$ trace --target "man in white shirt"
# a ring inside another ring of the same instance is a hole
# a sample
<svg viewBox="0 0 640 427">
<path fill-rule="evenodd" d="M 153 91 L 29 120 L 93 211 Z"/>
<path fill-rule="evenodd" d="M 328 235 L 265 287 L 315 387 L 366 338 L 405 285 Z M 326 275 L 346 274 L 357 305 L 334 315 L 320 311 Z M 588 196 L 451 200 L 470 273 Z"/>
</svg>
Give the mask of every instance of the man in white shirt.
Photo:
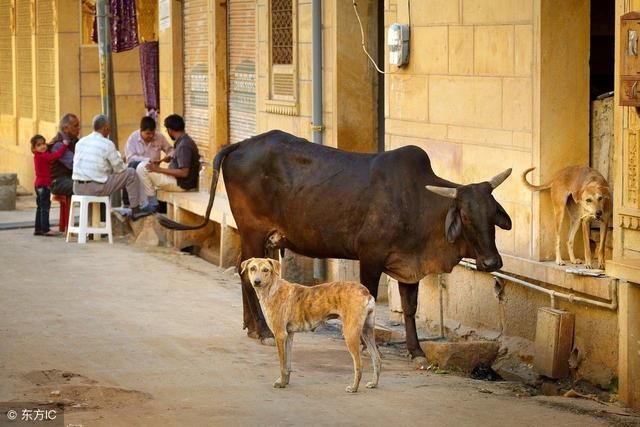
<svg viewBox="0 0 640 427">
<path fill-rule="evenodd" d="M 132 219 L 137 219 L 151 213 L 139 207 L 146 205 L 147 199 L 134 169 L 126 167 L 114 143 L 107 138 L 110 132 L 110 123 L 107 117 L 103 115 L 97 115 L 93 120 L 93 126 L 94 132 L 82 138 L 77 142 L 74 154 L 73 165 L 74 194 L 83 195 L 107 196 L 126 187 L 129 194 L 130 204 L 132 211 Z"/>
<path fill-rule="evenodd" d="M 151 117 L 146 116 L 141 119 L 140 128 L 132 133 L 127 140 L 125 147 L 125 155 L 126 161 L 129 167 L 136 168 L 137 164 L 143 161 L 154 162 L 167 162 L 171 160 L 174 149 L 167 140 L 162 133 L 156 131 L 156 121 Z M 161 152 L 165 153 L 166 157 L 161 160 Z"/>
</svg>

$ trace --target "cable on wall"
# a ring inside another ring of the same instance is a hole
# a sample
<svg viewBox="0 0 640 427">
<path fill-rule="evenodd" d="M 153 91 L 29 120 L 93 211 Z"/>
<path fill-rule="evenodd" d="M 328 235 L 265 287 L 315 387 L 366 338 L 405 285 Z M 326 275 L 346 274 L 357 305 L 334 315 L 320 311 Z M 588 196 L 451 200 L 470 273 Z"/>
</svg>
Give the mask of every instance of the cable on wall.
<svg viewBox="0 0 640 427">
<path fill-rule="evenodd" d="M 363 50 L 378 73 L 383 74 L 392 74 L 398 72 L 398 70 L 387 72 L 381 70 L 375 61 L 370 54 L 366 47 L 364 30 L 362 22 L 360 17 L 356 0 L 351 1 L 359 24 L 361 35 L 361 45 Z M 408 21 L 410 27 L 411 25 L 411 1 L 407 0 L 408 16 Z"/>
</svg>

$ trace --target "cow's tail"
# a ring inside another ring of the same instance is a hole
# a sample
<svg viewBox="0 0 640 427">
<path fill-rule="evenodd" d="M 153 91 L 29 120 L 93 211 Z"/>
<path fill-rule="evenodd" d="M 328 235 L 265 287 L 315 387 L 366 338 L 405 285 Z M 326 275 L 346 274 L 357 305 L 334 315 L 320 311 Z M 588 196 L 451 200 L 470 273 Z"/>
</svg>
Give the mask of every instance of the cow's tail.
<svg viewBox="0 0 640 427">
<path fill-rule="evenodd" d="M 527 174 L 535 169 L 535 167 L 531 167 L 524 171 L 521 177 L 523 183 L 529 190 L 534 191 L 538 191 L 545 190 L 551 188 L 551 182 L 546 183 L 538 186 L 532 184 L 527 181 L 526 176 Z"/>
<path fill-rule="evenodd" d="M 221 166 L 227 155 L 239 148 L 239 144 L 231 144 L 219 151 L 215 157 L 213 163 L 213 172 L 210 191 L 210 195 L 205 215 L 202 223 L 194 225 L 181 224 L 170 219 L 164 215 L 156 214 L 159 222 L 164 227 L 175 230 L 193 230 L 205 227 L 209 221 L 209 217 L 213 206 Z"/>
</svg>

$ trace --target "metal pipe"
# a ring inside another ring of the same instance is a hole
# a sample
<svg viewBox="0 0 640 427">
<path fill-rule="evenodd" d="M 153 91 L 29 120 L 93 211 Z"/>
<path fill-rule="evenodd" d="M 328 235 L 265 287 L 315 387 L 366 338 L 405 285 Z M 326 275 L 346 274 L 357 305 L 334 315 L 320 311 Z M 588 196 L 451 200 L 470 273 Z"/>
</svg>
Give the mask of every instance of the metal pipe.
<svg viewBox="0 0 640 427">
<path fill-rule="evenodd" d="M 100 90 L 102 110 L 102 113 L 108 117 L 111 125 L 111 132 L 109 137 L 118 148 L 117 120 L 115 107 L 114 84 L 112 58 L 111 42 L 110 7 L 106 0 L 96 0 L 96 7 L 99 59 Z"/>
<path fill-rule="evenodd" d="M 444 327 L 443 303 L 443 295 L 445 286 L 443 274 L 438 274 L 438 278 L 439 300 L 439 305 L 440 327 L 440 338 L 443 339 L 445 338 Z"/>
<path fill-rule="evenodd" d="M 587 298 L 581 297 L 571 293 L 564 293 L 552 290 L 517 278 L 500 272 L 491 272 L 490 274 L 497 278 L 506 280 L 545 294 L 549 295 L 551 307 L 556 307 L 556 298 L 565 299 L 572 303 L 578 302 L 617 311 L 618 306 L 617 291 L 617 279 L 611 281 L 610 286 L 610 290 L 611 302 L 607 303 Z M 476 265 L 467 261 L 463 260 L 458 264 L 469 269 L 477 270 Z"/>
<path fill-rule="evenodd" d="M 102 109 L 102 113 L 108 117 L 111 125 L 111 129 L 109 137 L 118 148 L 118 142 L 117 121 L 115 103 L 114 84 L 112 58 L 111 42 L 110 7 L 106 0 L 96 0 L 97 31 L 98 37 L 99 59 L 100 90 Z M 110 197 L 112 206 L 121 206 L 121 192 L 115 191 Z"/>
<path fill-rule="evenodd" d="M 323 55 L 322 48 L 322 5 L 321 0 L 312 0 L 312 120 L 313 142 L 317 144 L 323 145 L 323 133 L 324 129 L 323 122 L 323 91 L 322 68 L 322 59 Z M 325 259 L 314 259 L 313 263 L 314 275 L 314 279 L 320 281 L 325 281 L 327 276 L 327 263 Z"/>
</svg>

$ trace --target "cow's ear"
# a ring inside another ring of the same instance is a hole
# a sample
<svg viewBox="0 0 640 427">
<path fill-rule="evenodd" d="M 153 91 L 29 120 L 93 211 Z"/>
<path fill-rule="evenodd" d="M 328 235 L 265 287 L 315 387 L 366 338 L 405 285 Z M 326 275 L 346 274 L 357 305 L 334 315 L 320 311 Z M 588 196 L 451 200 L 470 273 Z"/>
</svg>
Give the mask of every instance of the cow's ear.
<svg viewBox="0 0 640 427">
<path fill-rule="evenodd" d="M 462 231 L 462 223 L 461 219 L 460 214 L 456 206 L 451 206 L 448 211 L 446 218 L 445 227 L 445 231 L 447 239 L 449 243 L 454 243 L 459 236 L 461 235 Z"/>
<path fill-rule="evenodd" d="M 497 209 L 495 222 L 497 226 L 505 230 L 509 230 L 512 228 L 512 224 L 511 220 L 509 216 L 505 210 L 500 204 L 496 202 Z"/>
<path fill-rule="evenodd" d="M 269 261 L 272 267 L 274 272 L 279 276 L 281 275 L 281 263 L 278 261 L 273 259 L 269 259 Z"/>
</svg>

